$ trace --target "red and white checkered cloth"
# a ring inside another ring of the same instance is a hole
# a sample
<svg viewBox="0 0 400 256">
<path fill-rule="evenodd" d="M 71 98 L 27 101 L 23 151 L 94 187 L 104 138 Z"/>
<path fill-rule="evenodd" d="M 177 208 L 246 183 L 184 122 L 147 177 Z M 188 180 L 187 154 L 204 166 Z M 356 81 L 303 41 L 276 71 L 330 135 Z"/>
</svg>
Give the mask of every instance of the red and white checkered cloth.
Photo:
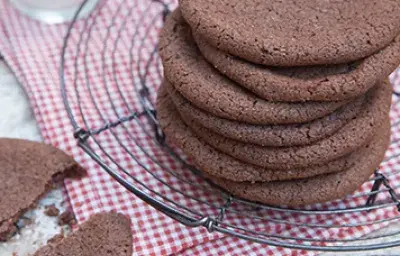
<svg viewBox="0 0 400 256">
<path fill-rule="evenodd" d="M 209 233 L 203 228 L 188 228 L 167 217 L 128 192 L 77 146 L 77 142 L 73 137 L 73 128 L 63 103 L 60 88 L 59 72 L 61 51 L 68 24 L 56 25 L 47 25 L 30 19 L 22 15 L 11 7 L 6 0 L 0 0 L 0 52 L 26 90 L 45 142 L 53 145 L 69 153 L 88 170 L 89 175 L 82 180 L 65 182 L 68 198 L 79 223 L 84 221 L 94 213 L 103 211 L 116 210 L 130 216 L 132 220 L 134 255 L 166 255 L 170 254 L 193 255 L 314 255 L 317 253 L 281 248 L 258 244 L 217 233 Z M 131 83 L 139 83 L 138 74 L 143 71 L 143 58 L 148 58 L 156 43 L 159 29 L 162 25 L 160 19 L 152 19 L 162 10 L 156 5 L 148 6 L 149 1 L 141 0 L 124 1 L 120 0 L 101 1 L 94 23 L 92 18 L 87 26 L 92 26 L 92 35 L 85 28 L 85 20 L 81 20 L 74 26 L 67 50 L 65 64 L 65 80 L 73 112 L 80 126 L 85 127 L 85 120 L 92 129 L 100 128 L 106 123 L 115 121 L 119 115 L 124 116 L 139 108 L 140 104 Z M 136 178 L 156 187 L 153 180 L 123 149 L 113 135 L 117 136 L 132 153 L 145 165 L 156 169 L 153 163 L 131 142 L 133 137 L 150 152 L 164 160 L 169 167 L 176 168 L 177 164 L 167 159 L 137 125 L 125 123 L 134 134 L 128 134 L 121 128 L 110 129 L 101 133 L 98 137 L 102 147 L 113 155 L 119 165 L 134 172 Z M 289 236 L 309 238 L 351 238 L 360 237 L 384 226 L 384 224 L 375 224 L 362 227 L 330 229 L 326 230 L 295 227 L 288 229 L 284 226 L 262 222 L 257 224 L 253 229 Z M 396 216 L 397 212 L 394 207 L 363 213 L 358 213 L 334 216 L 328 220 L 321 220 L 312 216 L 300 216 L 287 214 L 278 218 L 292 222 L 309 223 L 335 223 L 375 221 Z M 149 83 L 153 99 L 161 78 L 157 75 L 157 62 L 153 61 L 150 67 Z M 364 198 L 332 202 L 319 207 L 353 206 L 362 204 Z M 398 157 L 382 164 L 381 170 L 385 173 L 392 173 L 398 165 Z M 133 49 L 129 48 L 136 32 L 143 37 L 148 32 L 143 50 L 140 54 L 135 50 L 142 45 L 138 42 L 133 42 Z M 392 120 L 400 120 L 400 110 L 395 105 L 391 113 Z M 108 158 L 92 140 L 91 145 L 102 159 Z M 388 150 L 388 156 L 399 153 L 400 147 L 397 143 Z M 400 71 L 392 75 L 392 81 L 396 86 L 400 86 Z M 390 177 L 392 186 L 400 185 L 400 175 Z M 173 200 L 190 205 L 186 198 L 177 197 Z M 172 192 L 159 185 L 158 192 L 166 194 Z M 79 85 L 79 100 L 74 91 L 74 82 Z M 359 191 L 369 191 L 372 183 L 367 183 Z M 78 42 L 84 42 L 90 36 L 89 40 L 76 52 Z M 400 135 L 399 131 L 394 129 L 392 139 L 397 139 Z M 245 219 L 233 219 L 239 224 L 244 225 Z M 117 169 L 116 164 L 107 160 L 105 163 Z M 140 23 L 142 27 L 135 32 L 135 25 Z M 90 94 L 86 84 L 90 84 L 93 95 Z M 169 177 L 169 182 L 173 183 L 177 180 Z M 81 110 L 87 121 L 80 117 Z M 92 97 L 96 99 L 97 105 L 93 104 Z M 149 23 L 154 27 L 148 31 Z M 109 97 L 115 105 L 111 107 Z M 131 68 L 137 72 L 132 75 Z M 82 103 L 80 110 L 78 101 Z M 194 195 L 201 192 L 193 191 Z M 121 95 L 126 95 L 123 101 Z"/>
</svg>

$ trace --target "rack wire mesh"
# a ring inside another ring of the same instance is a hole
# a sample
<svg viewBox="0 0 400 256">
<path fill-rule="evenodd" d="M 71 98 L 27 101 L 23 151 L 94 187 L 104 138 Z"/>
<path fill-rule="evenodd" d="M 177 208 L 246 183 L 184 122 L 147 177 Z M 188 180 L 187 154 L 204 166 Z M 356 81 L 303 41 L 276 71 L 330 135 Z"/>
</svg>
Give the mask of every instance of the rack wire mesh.
<svg viewBox="0 0 400 256">
<path fill-rule="evenodd" d="M 397 194 L 400 185 L 392 186 L 391 180 L 400 178 L 400 170 L 393 171 L 393 167 L 399 160 L 400 153 L 395 151 L 386 157 L 384 164 L 390 167 L 377 170 L 372 178 L 363 185 L 363 189 L 342 200 L 294 209 L 264 205 L 236 198 L 220 189 L 205 178 L 185 157 L 179 150 L 171 148 L 164 142 L 164 137 L 158 125 L 154 105 L 157 89 L 162 80 L 162 68 L 157 51 L 158 35 L 166 16 L 175 5 L 173 1 L 152 0 L 120 1 L 100 1 L 96 10 L 84 20 L 77 20 L 78 13 L 86 3 L 84 2 L 71 23 L 63 45 L 60 73 L 63 97 L 79 146 L 129 191 L 172 218 L 190 227 L 206 227 L 210 232 L 215 231 L 265 244 L 292 248 L 327 251 L 344 251 L 367 250 L 391 247 L 400 245 L 399 230 L 383 234 L 361 237 L 343 238 L 343 232 L 352 228 L 370 226 L 372 231 L 376 225 L 390 225 L 399 220 L 400 201 Z M 103 20 L 101 12 L 106 9 L 114 13 L 112 20 Z M 393 119 L 392 130 L 399 130 L 400 120 Z M 333 236 L 327 231 L 339 228 L 343 231 Z M 398 106 L 398 94 L 394 93 L 393 109 Z M 319 235 L 315 237 L 304 235 L 311 229 Z M 355 214 L 364 216 L 357 222 L 352 218 Z M 94 66 L 92 60 L 100 60 L 101 66 Z M 392 138 L 392 146 L 396 145 L 400 139 Z M 372 214 L 383 210 L 387 213 L 383 215 Z M 342 207 L 345 202 L 352 207 Z"/>
</svg>

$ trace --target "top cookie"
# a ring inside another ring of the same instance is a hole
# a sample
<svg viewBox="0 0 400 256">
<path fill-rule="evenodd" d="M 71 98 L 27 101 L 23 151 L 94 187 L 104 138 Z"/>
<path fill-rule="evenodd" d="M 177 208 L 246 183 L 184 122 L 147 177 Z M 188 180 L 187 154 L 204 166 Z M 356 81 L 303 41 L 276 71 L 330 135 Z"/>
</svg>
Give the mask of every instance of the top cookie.
<svg viewBox="0 0 400 256">
<path fill-rule="evenodd" d="M 283 1 L 269 0 L 260 1 L 256 0 L 180 0 L 180 8 L 185 19 L 190 25 L 195 33 L 205 39 L 216 48 L 255 63 L 277 66 L 295 66 L 325 64 L 334 64 L 350 62 L 370 55 L 389 44 L 400 31 L 400 20 L 398 16 L 400 9 L 400 0 L 354 0 L 350 1 L 336 0 L 329 1 L 311 0 L 287 0 Z"/>
</svg>

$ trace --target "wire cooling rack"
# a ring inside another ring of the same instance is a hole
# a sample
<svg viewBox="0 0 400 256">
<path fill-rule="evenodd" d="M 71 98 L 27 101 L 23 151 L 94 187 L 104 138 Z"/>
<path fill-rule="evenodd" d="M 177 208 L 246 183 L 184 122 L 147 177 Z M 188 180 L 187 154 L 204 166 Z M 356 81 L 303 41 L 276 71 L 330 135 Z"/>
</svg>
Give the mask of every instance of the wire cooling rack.
<svg viewBox="0 0 400 256">
<path fill-rule="evenodd" d="M 399 171 L 393 171 L 393 166 L 397 163 L 399 154 L 396 150 L 392 150 L 383 163 L 388 167 L 376 171 L 374 176 L 356 193 L 348 196 L 344 200 L 293 209 L 263 205 L 233 197 L 205 179 L 197 169 L 191 165 L 179 150 L 173 149 L 164 143 L 164 137 L 158 125 L 154 106 L 157 89 L 162 80 L 162 68 L 157 51 L 158 35 L 166 16 L 175 5 L 167 1 L 155 0 L 121 1 L 100 1 L 96 10 L 84 20 L 77 20 L 77 16 L 86 2 L 82 4 L 70 26 L 63 46 L 60 72 L 63 97 L 68 114 L 75 129 L 75 137 L 80 147 L 128 190 L 168 216 L 190 227 L 205 227 L 211 232 L 219 232 L 270 245 L 302 249 L 329 251 L 344 251 L 367 250 L 391 247 L 400 245 L 399 230 L 373 236 L 345 238 L 344 232 L 350 232 L 356 228 L 373 228 L 391 225 L 399 219 L 400 202 L 396 193 L 400 185 L 391 185 L 391 181 L 400 179 Z M 101 13 L 105 10 L 114 12 L 112 20 L 103 20 Z M 392 120 L 392 131 L 396 130 L 400 123 Z M 393 108 L 397 106 L 398 95 L 394 93 Z M 329 231 L 333 229 L 341 229 L 333 237 Z M 391 146 L 396 147 L 399 140 L 394 138 Z M 314 236 L 303 235 L 311 229 Z M 101 65 L 93 65 L 93 60 Z"/>
</svg>

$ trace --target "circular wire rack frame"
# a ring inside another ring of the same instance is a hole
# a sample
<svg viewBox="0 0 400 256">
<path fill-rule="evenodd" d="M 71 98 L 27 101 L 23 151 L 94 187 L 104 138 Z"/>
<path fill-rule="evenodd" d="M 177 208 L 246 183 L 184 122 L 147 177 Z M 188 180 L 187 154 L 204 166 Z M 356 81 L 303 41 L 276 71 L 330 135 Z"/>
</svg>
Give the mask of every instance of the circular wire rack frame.
<svg viewBox="0 0 400 256">
<path fill-rule="evenodd" d="M 386 248 L 400 245 L 400 229 L 382 234 L 347 238 L 341 232 L 329 233 L 333 229 L 345 231 L 357 228 L 393 225 L 400 217 L 398 210 L 400 204 L 396 192 L 400 186 L 392 186 L 390 181 L 399 177 L 399 171 L 383 167 L 358 191 L 342 200 L 295 209 L 265 205 L 247 201 L 233 196 L 214 185 L 201 174 L 179 150 L 169 147 L 164 141 L 164 136 L 158 125 L 154 104 L 158 87 L 162 80 L 162 68 L 157 51 L 158 35 L 166 16 L 176 4 L 165 0 L 140 0 L 130 1 L 121 0 L 117 1 L 100 1 L 95 11 L 83 20 L 76 18 L 85 5 L 85 0 L 69 27 L 62 50 L 60 77 L 62 94 L 68 114 L 75 131 L 74 135 L 80 147 L 125 188 L 164 214 L 189 227 L 204 227 L 211 232 L 219 232 L 264 244 L 299 249 L 329 251 L 353 251 Z M 394 166 L 400 154 L 393 153 L 385 158 L 383 165 Z M 392 130 L 398 129 L 400 121 L 392 119 Z M 105 19 L 101 12 L 113 13 L 112 19 Z M 398 95 L 394 93 L 393 107 L 397 107 Z M 318 236 L 307 236 L 307 230 Z M 392 139 L 392 147 L 400 140 Z M 391 214 L 375 214 L 384 211 Z"/>
</svg>

